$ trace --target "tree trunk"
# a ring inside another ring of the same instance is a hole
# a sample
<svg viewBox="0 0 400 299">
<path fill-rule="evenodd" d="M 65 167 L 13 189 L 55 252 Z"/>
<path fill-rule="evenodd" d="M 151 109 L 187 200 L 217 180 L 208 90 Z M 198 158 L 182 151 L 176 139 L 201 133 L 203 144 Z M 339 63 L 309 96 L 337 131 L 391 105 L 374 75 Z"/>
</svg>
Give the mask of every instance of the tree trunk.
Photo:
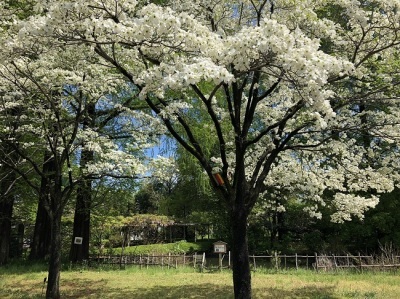
<svg viewBox="0 0 400 299">
<path fill-rule="evenodd" d="M 74 217 L 74 223 L 72 239 L 70 253 L 70 262 L 80 262 L 89 258 L 90 229 L 90 220 L 92 196 L 92 181 L 89 179 L 82 181 L 79 185 L 77 190 L 76 203 Z M 94 161 L 94 153 L 91 151 L 83 150 L 81 156 L 80 165 L 83 170 L 88 163 Z M 75 244 L 74 241 L 75 237 L 82 237 L 82 244 Z"/>
<path fill-rule="evenodd" d="M 55 167 L 54 178 L 50 194 L 52 195 L 48 199 L 48 210 L 51 222 L 51 244 L 48 275 L 48 282 L 46 294 L 46 299 L 59 299 L 60 297 L 59 285 L 61 266 L 61 249 L 62 245 L 61 236 L 61 221 L 65 202 L 65 198 L 62 197 L 71 195 L 69 194 L 62 194 L 62 176 L 61 167 Z"/>
<path fill-rule="evenodd" d="M 244 206 L 239 206 L 234 209 L 231 216 L 232 238 L 233 243 L 231 247 L 232 249 L 233 279 L 235 299 L 251 299 L 251 274 L 250 270 L 248 246 L 247 231 L 247 214 Z"/>
<path fill-rule="evenodd" d="M 278 237 L 279 245 L 282 245 L 286 231 L 285 222 L 285 213 L 281 212 L 277 212 L 277 233 Z"/>
<path fill-rule="evenodd" d="M 29 256 L 29 260 L 43 260 L 50 255 L 51 238 L 51 232 L 50 228 L 51 226 L 51 222 L 43 202 L 44 201 L 43 196 L 45 195 L 40 195 L 37 211 L 33 238 L 31 244 L 31 248 Z"/>
<path fill-rule="evenodd" d="M 6 173 L 3 170 L 2 173 L 4 176 L 0 177 L 0 265 L 7 263 L 9 259 L 10 255 L 11 231 L 12 223 L 12 219 L 14 200 L 14 196 L 13 192 L 16 176 L 14 172 L 10 172 Z M 3 168 L 1 169 L 7 171 L 7 170 Z"/>
<path fill-rule="evenodd" d="M 10 253 L 11 229 L 11 221 L 14 201 L 13 196 L 6 195 L 1 199 L 0 204 L 0 265 L 7 263 L 9 259 Z"/>
<path fill-rule="evenodd" d="M 16 226 L 16 230 L 15 235 L 11 235 L 10 252 L 10 258 L 21 258 L 23 255 L 23 244 L 25 232 L 25 225 L 22 223 L 18 223 Z"/>
<path fill-rule="evenodd" d="M 48 281 L 46 295 L 46 299 L 60 299 L 59 283 L 61 266 L 61 214 L 62 216 L 61 209 L 56 209 L 59 211 L 54 213 L 51 221 L 51 250 L 49 262 Z"/>
<path fill-rule="evenodd" d="M 78 262 L 89 259 L 89 251 L 90 229 L 90 223 L 91 189 L 91 181 L 84 181 L 78 189 L 77 192 L 76 204 L 74 218 L 74 223 L 72 241 L 70 252 L 70 261 L 74 262 Z M 74 241 L 75 237 L 82 237 L 82 244 L 75 244 Z"/>
<path fill-rule="evenodd" d="M 90 228 L 90 219 L 92 199 L 92 180 L 88 179 L 82 181 L 79 185 L 77 190 L 76 203 L 74 217 L 74 222 L 73 233 L 70 252 L 70 261 L 75 262 L 80 262 L 89 258 Z M 89 102 L 91 103 L 87 103 L 87 114 L 83 122 L 83 130 L 94 127 L 96 118 L 95 107 L 95 103 Z M 80 169 L 85 169 L 88 163 L 94 162 L 94 152 L 89 150 L 83 149 L 81 154 L 80 165 Z M 75 244 L 74 241 L 75 237 L 82 237 L 82 244 Z"/>
<path fill-rule="evenodd" d="M 12 224 L 13 209 L 15 198 L 14 189 L 15 191 L 16 174 L 10 167 L 6 166 L 7 164 L 14 165 L 18 158 L 13 147 L 6 142 L 2 143 L 2 157 L 6 162 L 6 164 L 0 163 L 0 265 L 7 263 L 10 257 L 11 232 Z M 9 114 L 11 122 L 9 128 L 13 128 L 12 133 L 6 135 L 4 140 L 12 139 L 17 140 L 17 136 L 15 133 L 18 127 L 18 122 L 17 120 L 18 108 L 11 108 L 3 111 L 5 115 Z"/>
<path fill-rule="evenodd" d="M 31 244 L 31 249 L 29 257 L 30 260 L 42 260 L 46 258 L 50 253 L 50 246 L 51 234 L 50 229 L 51 223 L 50 218 L 48 212 L 45 207 L 45 201 L 47 200 L 50 193 L 50 180 L 54 173 L 54 167 L 55 169 L 54 161 L 51 157 L 51 153 L 45 151 L 44 157 L 43 170 L 43 174 L 41 181 L 39 199 L 35 223 L 34 233 L 33 238 Z"/>
</svg>

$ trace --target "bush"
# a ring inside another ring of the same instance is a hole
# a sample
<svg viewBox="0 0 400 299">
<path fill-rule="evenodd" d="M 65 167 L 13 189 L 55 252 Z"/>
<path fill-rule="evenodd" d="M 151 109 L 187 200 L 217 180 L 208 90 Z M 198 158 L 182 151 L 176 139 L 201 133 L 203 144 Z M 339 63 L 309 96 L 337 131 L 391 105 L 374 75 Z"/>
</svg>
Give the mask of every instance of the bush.
<svg viewBox="0 0 400 299">
<path fill-rule="evenodd" d="M 154 255 L 171 253 L 172 254 L 184 254 L 182 253 L 190 254 L 196 252 L 200 252 L 207 251 L 211 248 L 213 240 L 207 240 L 196 242 L 197 243 L 184 241 L 177 241 L 179 242 L 160 244 L 154 244 L 133 246 L 127 247 L 123 249 L 123 254 L 135 254 L 139 255 L 154 254 Z M 114 254 L 121 254 L 122 248 L 114 248 Z"/>
</svg>

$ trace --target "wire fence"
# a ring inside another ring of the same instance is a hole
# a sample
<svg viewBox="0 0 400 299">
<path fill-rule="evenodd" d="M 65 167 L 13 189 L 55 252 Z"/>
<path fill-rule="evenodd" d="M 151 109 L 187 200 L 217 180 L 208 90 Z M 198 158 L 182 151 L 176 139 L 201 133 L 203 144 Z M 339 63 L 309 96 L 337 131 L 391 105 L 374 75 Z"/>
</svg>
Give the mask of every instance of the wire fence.
<svg viewBox="0 0 400 299">
<path fill-rule="evenodd" d="M 400 255 L 353 255 L 349 254 L 343 255 L 333 255 L 324 254 L 302 255 L 298 254 L 284 255 L 275 253 L 271 255 L 250 255 L 249 260 L 252 270 L 269 269 L 283 270 L 294 269 L 309 269 L 317 271 L 329 271 L 343 269 L 357 269 L 361 271 L 365 269 L 375 269 L 379 270 L 392 269 L 396 269 L 400 267 Z M 223 268 L 231 268 L 232 261 L 230 251 L 222 256 L 221 263 L 216 255 L 207 255 L 204 253 L 186 254 L 136 255 L 91 255 L 88 262 L 89 266 L 96 265 L 118 265 L 121 267 L 128 265 L 137 265 L 141 267 L 158 266 L 169 268 L 175 268 L 189 266 L 202 269 Z"/>
<path fill-rule="evenodd" d="M 185 254 L 178 255 L 174 254 L 148 255 L 101 255 L 99 254 L 95 255 L 91 255 L 88 262 L 89 266 L 98 265 L 118 265 L 124 267 L 127 265 L 137 265 L 141 267 L 158 266 L 169 268 L 178 268 L 178 266 L 184 266 L 203 267 L 205 263 L 205 253 L 199 254 L 193 254 L 189 255 Z"/>
<path fill-rule="evenodd" d="M 250 262 L 253 269 L 256 270 L 259 268 L 273 268 L 278 270 L 297 269 L 312 269 L 316 271 L 328 271 L 342 269 L 358 269 L 362 271 L 365 269 L 376 269 L 380 270 L 389 269 L 396 269 L 400 267 L 400 256 L 396 255 L 353 255 L 349 254 L 343 255 L 327 254 L 301 255 L 296 254 L 292 255 L 281 255 L 276 253 L 272 255 L 254 255 L 250 256 Z"/>
</svg>

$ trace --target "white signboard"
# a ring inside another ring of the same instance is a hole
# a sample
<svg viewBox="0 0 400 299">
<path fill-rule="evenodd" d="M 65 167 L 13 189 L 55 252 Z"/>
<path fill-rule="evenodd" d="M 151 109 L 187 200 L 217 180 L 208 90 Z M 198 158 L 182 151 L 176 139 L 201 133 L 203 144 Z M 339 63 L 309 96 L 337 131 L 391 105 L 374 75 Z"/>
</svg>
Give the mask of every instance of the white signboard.
<svg viewBox="0 0 400 299">
<path fill-rule="evenodd" d="M 78 244 L 81 245 L 83 241 L 83 238 L 81 237 L 75 237 L 74 240 L 74 244 Z"/>
<path fill-rule="evenodd" d="M 214 253 L 226 253 L 226 244 L 214 244 Z"/>
</svg>

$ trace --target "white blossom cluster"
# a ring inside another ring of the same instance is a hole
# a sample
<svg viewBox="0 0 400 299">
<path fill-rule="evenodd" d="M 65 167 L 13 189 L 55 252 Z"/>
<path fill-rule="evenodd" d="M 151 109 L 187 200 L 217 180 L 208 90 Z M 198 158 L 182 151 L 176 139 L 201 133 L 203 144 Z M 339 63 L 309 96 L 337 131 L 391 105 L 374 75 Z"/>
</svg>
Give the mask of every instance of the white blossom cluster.
<svg viewBox="0 0 400 299">
<path fill-rule="evenodd" d="M 179 177 L 179 170 L 178 166 L 174 157 L 165 157 L 159 155 L 149 162 L 148 168 L 151 175 L 151 180 L 161 184 L 166 188 L 167 192 L 173 189 L 173 187 L 177 184 Z"/>
<path fill-rule="evenodd" d="M 130 88 L 122 77 L 103 66 L 87 45 L 76 45 L 69 47 L 62 45 L 48 37 L 28 33 L 24 22 L 17 22 L 0 35 L 0 40 L 5 43 L 0 53 L 1 59 L 0 64 L 0 116 L 1 122 L 0 131 L 3 136 L 12 135 L 24 137 L 15 140 L 21 150 L 32 158 L 31 163 L 42 163 L 36 160 L 46 152 L 57 153 L 61 157 L 68 156 L 71 161 L 79 160 L 83 150 L 90 151 L 94 154 L 94 160 L 86 164 L 80 174 L 71 167 L 65 167 L 66 174 L 73 172 L 77 180 L 81 174 L 98 177 L 110 175 L 116 177 L 137 177 L 147 171 L 142 161 L 136 157 L 138 151 L 153 145 L 156 135 L 165 129 L 147 113 L 133 110 L 120 104 Z M 90 128 L 84 125 L 84 116 L 90 104 L 103 113 L 117 111 L 119 115 L 118 120 L 119 134 L 130 136 L 135 141 L 122 147 L 95 125 Z M 12 113 L 15 109 L 19 110 L 17 119 Z M 36 31 L 38 27 L 32 26 L 31 30 Z M 12 141 L 10 136 L 7 141 Z"/>
</svg>

